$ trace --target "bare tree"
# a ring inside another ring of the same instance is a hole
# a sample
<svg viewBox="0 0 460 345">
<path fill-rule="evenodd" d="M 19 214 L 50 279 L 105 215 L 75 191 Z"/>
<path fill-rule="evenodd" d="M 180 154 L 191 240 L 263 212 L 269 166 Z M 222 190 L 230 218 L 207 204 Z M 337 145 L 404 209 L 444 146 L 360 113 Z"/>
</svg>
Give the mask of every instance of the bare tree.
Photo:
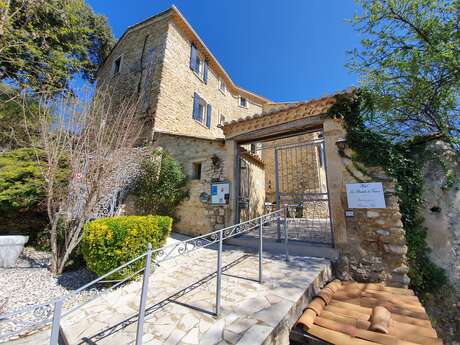
<svg viewBox="0 0 460 345">
<path fill-rule="evenodd" d="M 105 182 L 110 179 L 117 165 L 117 161 L 121 159 L 135 146 L 143 127 L 143 123 L 137 116 L 137 97 L 114 104 L 109 89 L 98 89 L 90 101 L 81 101 L 69 96 L 63 96 L 58 100 L 45 98 L 41 100 L 39 109 L 40 143 L 34 145 L 38 162 L 41 167 L 46 189 L 46 204 L 50 225 L 50 235 L 52 255 L 52 271 L 56 274 L 62 273 L 71 253 L 80 242 L 84 224 L 93 217 L 96 209 L 103 200 L 106 187 Z M 62 176 L 62 166 L 68 166 L 68 176 Z"/>
</svg>

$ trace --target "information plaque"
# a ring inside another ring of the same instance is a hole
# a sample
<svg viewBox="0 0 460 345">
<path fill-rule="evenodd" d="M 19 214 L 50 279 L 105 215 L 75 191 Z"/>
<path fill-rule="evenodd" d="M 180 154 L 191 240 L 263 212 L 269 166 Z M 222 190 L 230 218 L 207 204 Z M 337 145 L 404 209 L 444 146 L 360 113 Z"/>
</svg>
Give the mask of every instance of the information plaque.
<svg viewBox="0 0 460 345">
<path fill-rule="evenodd" d="M 383 186 L 381 182 L 372 182 L 374 183 L 369 183 L 347 184 L 346 187 L 347 194 L 348 208 L 352 209 L 355 208 L 386 208 L 385 200 L 384 197 Z"/>
</svg>

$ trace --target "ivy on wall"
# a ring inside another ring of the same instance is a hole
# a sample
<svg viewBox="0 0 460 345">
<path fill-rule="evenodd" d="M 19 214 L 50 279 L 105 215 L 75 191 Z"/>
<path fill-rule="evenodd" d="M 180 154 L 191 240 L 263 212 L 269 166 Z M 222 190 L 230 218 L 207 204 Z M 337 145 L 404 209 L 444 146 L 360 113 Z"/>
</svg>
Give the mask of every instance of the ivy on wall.
<svg viewBox="0 0 460 345">
<path fill-rule="evenodd" d="M 347 144 L 353 151 L 352 160 L 368 166 L 379 166 L 383 168 L 388 176 L 394 180 L 396 185 L 396 192 L 400 201 L 400 210 L 405 231 L 406 241 L 408 248 L 407 256 L 409 265 L 409 276 L 411 280 L 411 287 L 418 293 L 432 292 L 439 288 L 447 283 L 447 277 L 444 271 L 433 263 L 428 256 L 430 250 L 426 242 L 426 229 L 423 224 L 424 220 L 421 214 L 423 187 L 423 176 L 421 170 L 423 162 L 414 158 L 417 153 L 418 146 L 411 143 L 392 143 L 380 134 L 373 131 L 366 127 L 362 112 L 364 105 L 370 104 L 364 101 L 366 96 L 362 91 L 357 91 L 352 94 L 345 94 L 336 96 L 337 101 L 331 108 L 329 112 L 331 116 L 342 117 L 347 133 Z"/>
</svg>

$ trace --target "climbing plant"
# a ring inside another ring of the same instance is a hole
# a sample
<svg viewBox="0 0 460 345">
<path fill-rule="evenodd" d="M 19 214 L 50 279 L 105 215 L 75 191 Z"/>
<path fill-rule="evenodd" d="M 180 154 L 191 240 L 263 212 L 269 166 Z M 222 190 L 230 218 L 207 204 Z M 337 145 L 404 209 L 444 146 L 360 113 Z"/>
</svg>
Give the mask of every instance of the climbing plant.
<svg viewBox="0 0 460 345">
<path fill-rule="evenodd" d="M 411 287 L 419 293 L 432 292 L 446 284 L 447 280 L 444 270 L 435 265 L 429 258 L 429 248 L 426 242 L 426 229 L 423 224 L 424 219 L 421 214 L 423 200 L 422 196 L 423 190 L 422 162 L 416 158 L 420 146 L 416 142 L 394 143 L 379 133 L 375 132 L 366 125 L 364 113 L 372 108 L 371 98 L 364 91 L 357 91 L 351 94 L 343 94 L 336 97 L 337 101 L 330 109 L 331 116 L 338 116 L 342 118 L 347 132 L 347 144 L 354 152 L 351 160 L 362 163 L 367 166 L 379 166 L 383 168 L 389 177 L 393 179 L 396 185 L 396 192 L 400 201 L 400 210 L 405 231 L 408 250 L 407 255 L 409 266 L 409 276 L 411 280 Z"/>
</svg>

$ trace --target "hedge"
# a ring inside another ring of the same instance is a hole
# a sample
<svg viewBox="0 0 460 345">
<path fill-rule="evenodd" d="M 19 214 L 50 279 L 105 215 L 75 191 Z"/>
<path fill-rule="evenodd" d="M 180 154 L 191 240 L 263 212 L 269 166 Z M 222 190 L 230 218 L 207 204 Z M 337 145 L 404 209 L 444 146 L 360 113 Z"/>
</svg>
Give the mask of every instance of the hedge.
<svg viewBox="0 0 460 345">
<path fill-rule="evenodd" d="M 100 276 L 133 259 L 145 252 L 149 242 L 154 249 L 162 246 L 165 242 L 172 228 L 172 218 L 165 216 L 123 216 L 108 218 L 100 218 L 86 224 L 84 228 L 81 246 L 82 252 L 87 265 L 88 269 Z M 137 271 L 143 267 L 145 260 L 139 260 L 134 263 L 111 275 L 109 279 L 122 279 Z"/>
</svg>

